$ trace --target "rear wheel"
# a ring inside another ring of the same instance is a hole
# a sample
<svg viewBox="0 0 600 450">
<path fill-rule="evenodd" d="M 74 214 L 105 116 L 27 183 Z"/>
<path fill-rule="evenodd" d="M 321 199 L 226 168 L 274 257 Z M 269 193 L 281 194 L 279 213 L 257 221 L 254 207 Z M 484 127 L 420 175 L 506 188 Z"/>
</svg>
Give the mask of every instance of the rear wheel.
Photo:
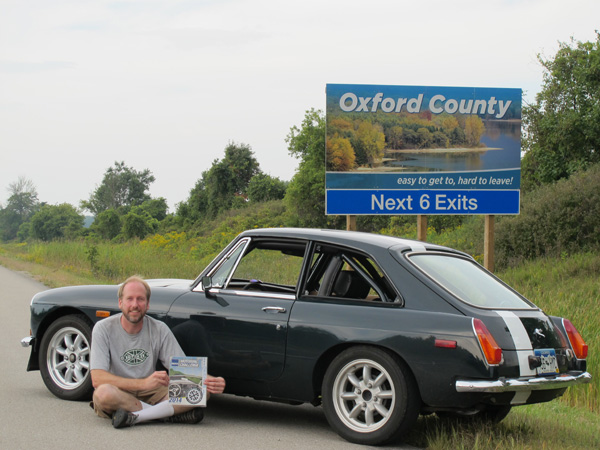
<svg viewBox="0 0 600 450">
<path fill-rule="evenodd" d="M 60 318 L 50 325 L 44 334 L 41 342 L 39 354 L 39 365 L 42 378 L 48 389 L 59 398 L 69 400 L 86 400 L 91 398 L 93 390 L 90 372 L 90 359 L 91 325 L 85 317 L 80 315 L 68 315 Z"/>
<path fill-rule="evenodd" d="M 348 441 L 365 445 L 380 445 L 398 438 L 413 426 L 418 416 L 420 401 L 418 390 L 410 372 L 404 363 L 394 356 L 378 348 L 363 346 L 351 348 L 338 355 L 330 365 L 324 377 L 322 393 L 324 411 L 330 425 L 337 433 Z"/>
</svg>

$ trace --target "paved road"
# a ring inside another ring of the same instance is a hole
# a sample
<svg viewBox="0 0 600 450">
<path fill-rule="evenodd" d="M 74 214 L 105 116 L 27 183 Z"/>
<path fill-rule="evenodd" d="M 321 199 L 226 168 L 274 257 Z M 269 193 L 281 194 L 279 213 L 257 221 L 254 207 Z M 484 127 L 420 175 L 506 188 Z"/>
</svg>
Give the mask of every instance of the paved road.
<svg viewBox="0 0 600 450">
<path fill-rule="evenodd" d="M 343 441 L 329 427 L 321 409 L 309 405 L 293 406 L 258 401 L 226 395 L 215 396 L 211 399 L 203 423 L 196 425 L 159 424 L 155 423 L 137 426 L 130 429 L 114 430 L 108 420 L 98 418 L 85 402 L 67 402 L 54 397 L 45 387 L 38 372 L 25 372 L 30 350 L 20 347 L 20 339 L 29 334 L 29 306 L 32 295 L 47 288 L 24 274 L 12 272 L 0 265 L 0 373 L 2 377 L 0 384 L 0 449 L 97 449 L 126 448 L 130 449 L 179 448 L 242 449 L 291 449 L 302 448 L 331 449 L 366 448 Z"/>
</svg>

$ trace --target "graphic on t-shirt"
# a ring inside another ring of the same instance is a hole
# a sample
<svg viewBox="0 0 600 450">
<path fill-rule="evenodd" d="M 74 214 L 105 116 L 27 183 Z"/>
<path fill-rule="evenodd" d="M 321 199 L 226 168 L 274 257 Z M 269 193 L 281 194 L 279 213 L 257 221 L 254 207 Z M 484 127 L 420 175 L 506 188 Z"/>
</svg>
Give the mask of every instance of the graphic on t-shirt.
<svg viewBox="0 0 600 450">
<path fill-rule="evenodd" d="M 184 406 L 206 406 L 206 387 L 203 382 L 207 375 L 207 357 L 185 357 L 172 357 L 170 361 L 169 374 L 169 402 Z"/>
<path fill-rule="evenodd" d="M 140 349 L 130 349 L 121 356 L 120 360 L 126 364 L 131 365 L 138 365 L 144 363 L 150 354 L 146 350 Z"/>
</svg>

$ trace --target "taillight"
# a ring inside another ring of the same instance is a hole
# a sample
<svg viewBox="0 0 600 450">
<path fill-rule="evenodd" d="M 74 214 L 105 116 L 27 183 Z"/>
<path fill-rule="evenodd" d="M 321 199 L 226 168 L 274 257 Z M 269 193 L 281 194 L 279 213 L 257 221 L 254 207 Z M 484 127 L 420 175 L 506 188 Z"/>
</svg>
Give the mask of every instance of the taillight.
<svg viewBox="0 0 600 450">
<path fill-rule="evenodd" d="M 473 328 L 481 346 L 482 350 L 489 365 L 499 365 L 502 359 L 502 349 L 498 345 L 490 332 L 481 320 L 475 318 L 473 321 Z"/>
<path fill-rule="evenodd" d="M 588 346 L 572 323 L 568 319 L 563 319 L 563 326 L 567 334 L 570 343 L 573 350 L 575 354 L 578 359 L 586 359 L 588 352 Z"/>
</svg>

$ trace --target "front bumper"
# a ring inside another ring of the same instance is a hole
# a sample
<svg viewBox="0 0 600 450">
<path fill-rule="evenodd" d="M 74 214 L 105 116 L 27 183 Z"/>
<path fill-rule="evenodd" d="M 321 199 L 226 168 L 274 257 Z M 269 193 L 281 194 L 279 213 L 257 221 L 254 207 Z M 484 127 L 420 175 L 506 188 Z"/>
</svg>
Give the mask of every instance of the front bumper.
<svg viewBox="0 0 600 450">
<path fill-rule="evenodd" d="M 20 341 L 22 347 L 30 347 L 31 351 L 29 359 L 27 366 L 27 371 L 39 370 L 38 353 L 37 345 L 35 337 L 27 336 Z"/>
<path fill-rule="evenodd" d="M 581 384 L 589 383 L 593 377 L 587 372 L 579 372 L 562 374 L 554 377 L 540 377 L 524 379 L 514 379 L 484 380 L 457 380 L 455 385 L 457 392 L 480 393 L 524 392 L 525 391 L 544 390 L 561 389 Z"/>
</svg>

